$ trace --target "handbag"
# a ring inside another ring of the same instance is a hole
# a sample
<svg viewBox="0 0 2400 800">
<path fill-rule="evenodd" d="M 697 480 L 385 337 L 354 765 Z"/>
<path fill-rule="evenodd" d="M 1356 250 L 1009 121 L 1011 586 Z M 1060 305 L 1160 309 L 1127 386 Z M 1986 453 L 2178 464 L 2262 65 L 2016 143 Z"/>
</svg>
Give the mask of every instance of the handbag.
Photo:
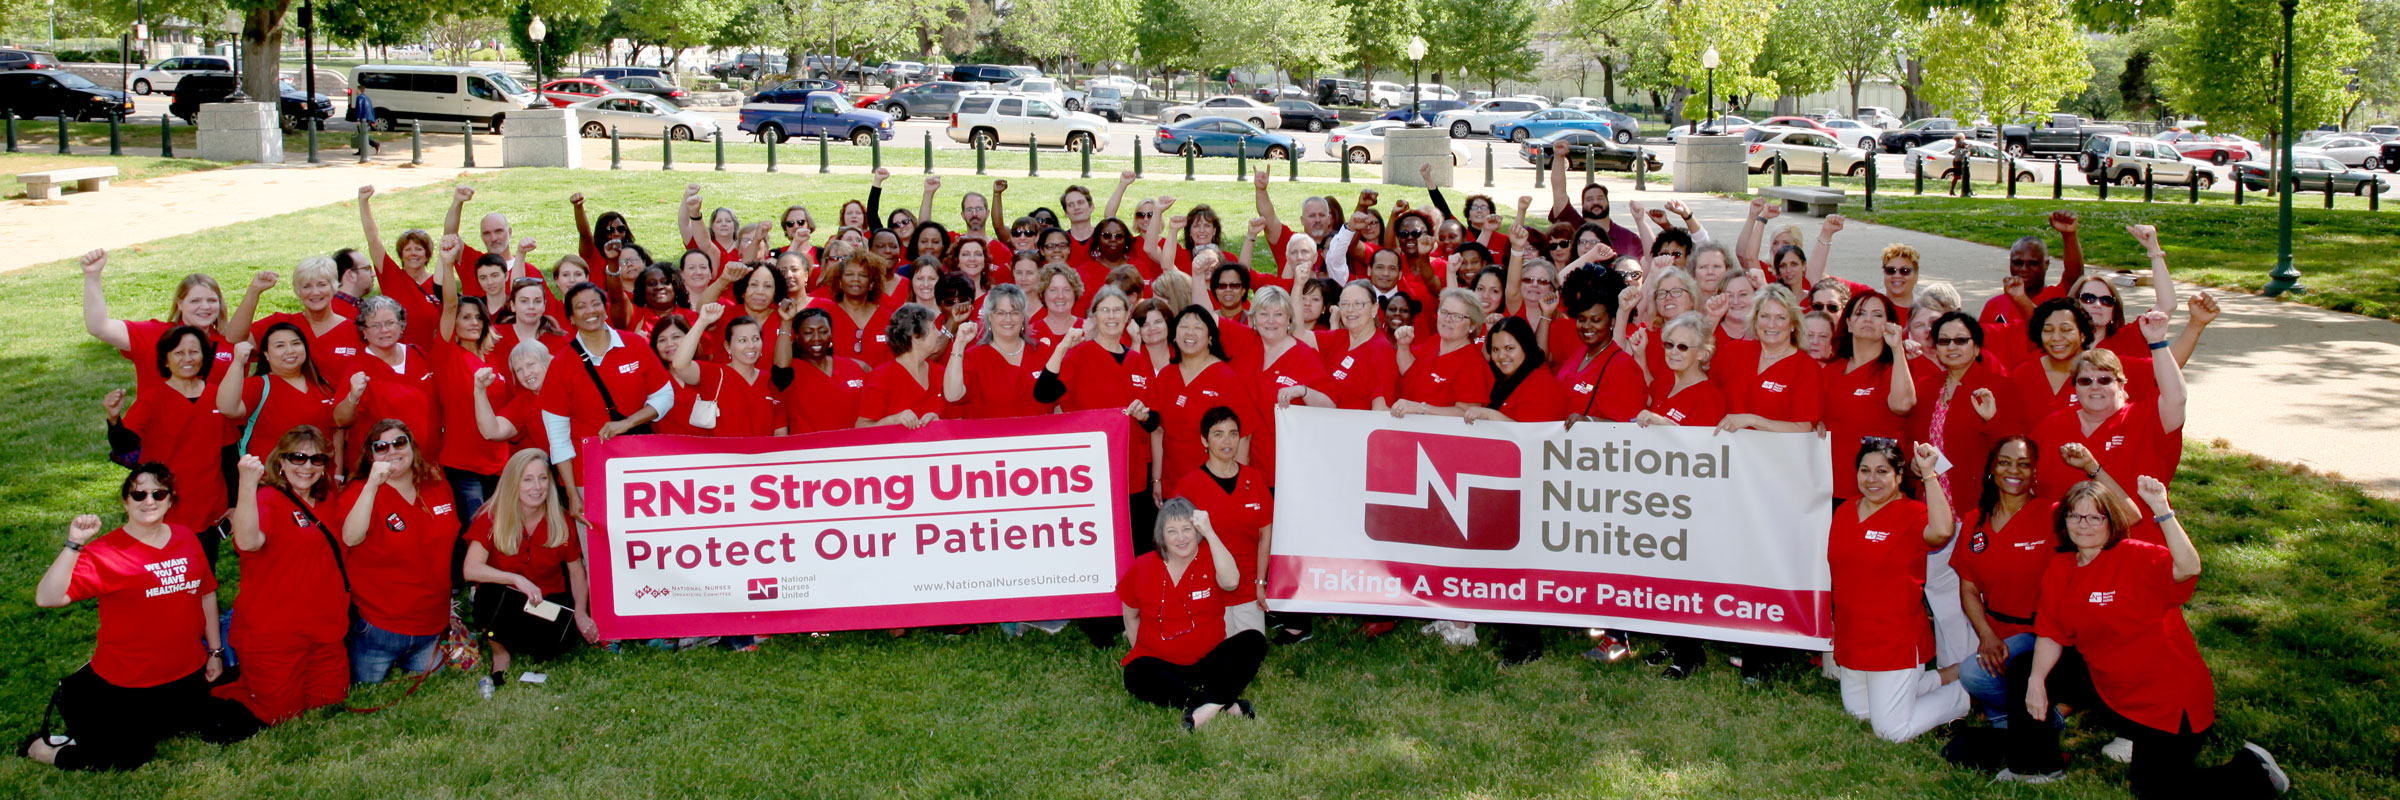
<svg viewBox="0 0 2400 800">
<path fill-rule="evenodd" d="M 693 427 L 705 430 L 713 430 L 717 424 L 719 407 L 717 400 L 695 397 L 689 416 L 689 422 Z M 725 379 L 721 371 L 716 391 L 712 394 L 720 397 Z"/>
<path fill-rule="evenodd" d="M 586 367 L 587 373 L 595 388 L 601 396 L 611 421 L 624 421 L 628 416 L 620 413 L 602 378 L 601 374 L 592 360 L 589 352 L 581 342 L 580 337 L 570 338 L 572 347 L 578 357 L 579 362 Z M 649 434 L 654 432 L 651 423 L 643 423 L 626 432 L 628 434 Z"/>
</svg>

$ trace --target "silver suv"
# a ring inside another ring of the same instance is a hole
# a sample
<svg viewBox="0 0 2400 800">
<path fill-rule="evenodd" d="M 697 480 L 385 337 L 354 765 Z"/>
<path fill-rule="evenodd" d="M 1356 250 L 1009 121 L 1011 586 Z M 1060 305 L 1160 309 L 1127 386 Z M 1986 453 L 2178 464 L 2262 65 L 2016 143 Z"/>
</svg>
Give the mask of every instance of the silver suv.
<svg viewBox="0 0 2400 800">
<path fill-rule="evenodd" d="M 2179 185 L 2197 184 L 2202 190 L 2212 187 L 2216 177 L 2201 162 L 2185 157 L 2171 144 L 2128 134 L 2103 134 L 2089 137 L 2078 157 L 2078 164 L 2090 184 L 2108 182 L 2123 186 L 2140 185 L 2146 173 L 2157 183 Z"/>
</svg>

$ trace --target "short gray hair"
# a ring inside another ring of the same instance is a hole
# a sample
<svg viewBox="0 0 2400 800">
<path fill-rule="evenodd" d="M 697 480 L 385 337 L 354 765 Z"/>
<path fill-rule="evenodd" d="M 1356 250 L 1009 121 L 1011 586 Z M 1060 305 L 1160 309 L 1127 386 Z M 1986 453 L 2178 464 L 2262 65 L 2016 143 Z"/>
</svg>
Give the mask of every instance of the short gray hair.
<svg viewBox="0 0 2400 800">
<path fill-rule="evenodd" d="M 981 316 L 987 321 L 979 327 L 978 344 L 990 344 L 993 338 L 993 330 L 988 321 L 1001 302 L 1013 303 L 1019 313 L 1026 316 L 1029 325 L 1031 319 L 1030 300 L 1023 288 L 1013 283 L 999 283 L 987 290 L 982 303 Z M 1025 334 L 1021 332 L 1019 337 L 1023 338 Z"/>
<path fill-rule="evenodd" d="M 1170 522 L 1179 521 L 1191 521 L 1195 515 L 1196 507 L 1189 499 L 1180 496 L 1165 501 L 1158 510 L 1153 536 L 1154 547 L 1164 559 L 1165 545 L 1165 535 Z"/>
<path fill-rule="evenodd" d="M 935 324 L 937 317 L 933 310 L 915 303 L 907 303 L 894 310 L 887 326 L 887 343 L 895 355 L 905 354 L 913 349 L 913 344 L 927 328 Z"/>
<path fill-rule="evenodd" d="M 405 332 L 407 322 L 405 309 L 397 300 L 387 295 L 378 294 L 363 299 L 358 302 L 358 315 L 352 319 L 354 323 L 363 333 L 370 317 L 380 311 L 391 311 Z"/>
</svg>

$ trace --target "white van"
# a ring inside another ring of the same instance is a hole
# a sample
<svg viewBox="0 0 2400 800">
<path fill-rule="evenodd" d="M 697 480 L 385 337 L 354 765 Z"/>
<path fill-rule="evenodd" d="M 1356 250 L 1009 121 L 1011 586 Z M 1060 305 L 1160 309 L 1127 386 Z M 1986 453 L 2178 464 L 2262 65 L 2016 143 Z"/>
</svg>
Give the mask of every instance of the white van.
<svg viewBox="0 0 2400 800">
<path fill-rule="evenodd" d="M 366 65 L 355 68 L 352 77 L 353 92 L 367 96 L 374 105 L 378 126 L 389 131 L 414 120 L 482 125 L 498 133 L 508 113 L 525 108 L 536 99 L 532 90 L 497 69 L 476 67 L 399 65 Z"/>
</svg>

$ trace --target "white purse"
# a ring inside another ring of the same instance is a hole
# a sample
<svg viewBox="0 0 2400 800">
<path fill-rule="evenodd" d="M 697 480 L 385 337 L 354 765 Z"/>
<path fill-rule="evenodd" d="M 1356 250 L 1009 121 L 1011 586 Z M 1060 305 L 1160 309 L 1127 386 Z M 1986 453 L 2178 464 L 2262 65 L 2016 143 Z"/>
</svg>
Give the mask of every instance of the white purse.
<svg viewBox="0 0 2400 800">
<path fill-rule="evenodd" d="M 713 430 L 718 420 L 718 404 L 716 400 L 696 397 L 689 418 L 690 424 L 697 429 Z M 723 377 L 721 372 L 716 394 L 721 395 L 723 384 Z"/>
</svg>

